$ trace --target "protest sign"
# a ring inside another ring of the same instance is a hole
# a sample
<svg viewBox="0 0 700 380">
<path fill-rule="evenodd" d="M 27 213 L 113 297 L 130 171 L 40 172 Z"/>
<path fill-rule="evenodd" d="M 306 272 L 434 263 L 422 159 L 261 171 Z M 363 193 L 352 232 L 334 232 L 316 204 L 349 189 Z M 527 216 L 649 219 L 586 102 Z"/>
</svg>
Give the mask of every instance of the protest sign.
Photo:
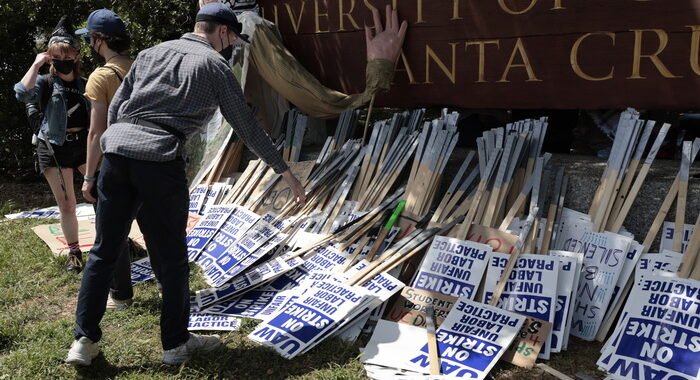
<svg viewBox="0 0 700 380">
<path fill-rule="evenodd" d="M 219 303 L 203 310 L 204 312 L 212 314 L 225 315 L 243 317 L 258 319 L 257 316 L 272 300 L 276 293 L 273 291 L 252 290 L 247 292 L 240 297 Z"/>
<path fill-rule="evenodd" d="M 483 226 L 476 224 L 472 224 L 469 229 L 469 232 L 467 236 L 467 240 L 473 241 L 491 246 L 493 251 L 493 252 L 510 253 L 514 252 L 516 248 L 515 248 L 518 238 L 518 236 L 496 229 Z"/>
<path fill-rule="evenodd" d="M 235 267 L 254 252 L 257 251 L 280 231 L 266 221 L 259 219 L 242 237 L 232 244 L 214 261 L 203 263 L 205 277 L 210 286 L 221 286 L 236 274 L 226 275 Z M 260 255 L 264 255 L 270 250 L 274 248 L 274 244 L 265 252 L 259 252 Z"/>
<path fill-rule="evenodd" d="M 417 364 L 410 362 L 409 359 L 415 356 L 426 342 L 427 338 L 425 329 L 407 324 L 388 321 L 381 319 L 377 323 L 375 330 L 366 346 L 360 359 L 365 365 L 370 364 L 402 370 L 408 370 L 424 374 L 428 373 L 427 366 L 424 368 Z"/>
<path fill-rule="evenodd" d="M 241 325 L 241 320 L 237 318 L 225 316 L 204 314 L 200 313 L 193 314 L 190 314 L 188 326 L 188 331 L 234 331 L 239 329 Z"/>
<path fill-rule="evenodd" d="M 667 278 L 652 274 L 641 279 L 633 288 L 624 310 L 625 318 L 607 346 L 598 364 L 609 372 L 613 378 L 637 379 L 690 380 L 700 377 L 700 360 L 697 360 L 700 347 L 700 282 L 690 279 Z"/>
<path fill-rule="evenodd" d="M 578 253 L 562 251 L 550 251 L 550 255 L 558 258 L 560 265 L 557 283 L 557 301 L 555 317 L 552 327 L 552 341 L 551 348 L 552 352 L 561 352 L 563 345 L 567 326 L 570 326 L 571 316 L 570 311 L 573 297 L 575 293 L 575 289 L 578 283 L 578 276 L 582 263 L 582 254 Z"/>
<path fill-rule="evenodd" d="M 436 323 L 440 325 L 447 316 L 458 298 L 451 296 L 425 290 L 405 287 L 402 291 L 400 296 L 396 298 L 393 305 L 385 315 L 384 318 L 391 321 L 408 324 L 419 327 L 426 327 L 426 306 L 433 305 Z"/>
<path fill-rule="evenodd" d="M 255 223 L 259 220 L 260 216 L 240 206 L 236 207 L 221 227 L 205 247 L 196 261 L 202 268 L 206 268 L 220 258 L 222 254 L 238 240 Z"/>
<path fill-rule="evenodd" d="M 191 191 L 190 195 L 189 204 L 188 208 L 190 213 L 198 214 L 203 215 L 200 212 L 205 201 L 208 190 L 208 185 L 198 185 Z"/>
<path fill-rule="evenodd" d="M 209 208 L 217 204 L 222 194 L 229 185 L 222 183 L 218 182 L 211 185 L 211 186 L 206 193 L 205 199 L 200 210 L 199 214 L 202 215 L 208 212 Z"/>
<path fill-rule="evenodd" d="M 197 224 L 188 234 L 186 239 L 188 250 L 188 257 L 190 262 L 194 261 L 199 257 L 200 253 L 226 221 L 235 208 L 233 205 L 219 205 L 221 206 L 212 207 L 208 213 L 201 218 Z"/>
<path fill-rule="evenodd" d="M 535 248 L 536 252 L 540 252 L 540 250 L 544 237 L 547 224 L 547 218 L 540 218 L 539 220 L 536 239 L 535 244 Z M 508 227 L 507 232 L 514 235 L 518 235 L 520 234 L 525 223 L 527 219 L 521 219 L 515 216 Z"/>
<path fill-rule="evenodd" d="M 528 316 L 524 316 L 526 319 L 513 342 L 502 356 L 503 360 L 515 365 L 525 368 L 532 368 L 538 356 L 550 335 L 552 324 L 540 319 Z"/>
<path fill-rule="evenodd" d="M 246 291 L 261 285 L 270 280 L 302 264 L 304 260 L 297 258 L 287 261 L 283 258 L 276 258 L 272 260 L 252 269 L 246 273 L 221 287 L 196 291 L 197 303 L 202 309 L 214 304 L 239 295 Z"/>
<path fill-rule="evenodd" d="M 675 222 L 666 221 L 663 225 L 663 231 L 661 237 L 660 247 L 660 251 L 667 250 L 673 250 L 673 244 L 675 237 Z M 694 224 L 685 224 L 683 234 L 681 240 L 681 253 L 685 252 L 689 243 L 694 228 Z"/>
<path fill-rule="evenodd" d="M 500 308 L 546 321 L 550 323 L 554 323 L 557 305 L 557 285 L 559 269 L 559 261 L 557 257 L 531 254 L 521 254 L 518 259 L 506 283 L 503 291 L 496 305 Z M 510 255 L 499 253 L 493 253 L 487 271 L 484 287 L 483 303 L 489 303 L 499 281 L 510 259 Z M 547 334 L 541 355 L 548 359 L 551 346 L 551 334 Z"/>
<path fill-rule="evenodd" d="M 155 274 L 152 268 L 148 257 L 138 260 L 131 263 L 131 284 L 132 286 L 137 284 L 151 279 L 155 277 Z"/>
<path fill-rule="evenodd" d="M 280 179 L 270 191 L 266 193 L 259 207 L 254 210 L 259 213 L 264 213 L 272 211 L 279 213 L 290 200 L 292 200 L 293 194 L 286 181 L 281 181 Z M 315 161 L 305 161 L 301 162 L 289 162 L 287 163 L 292 173 L 301 183 L 305 183 L 315 165 Z"/>
<path fill-rule="evenodd" d="M 6 214 L 4 218 L 11 219 L 41 218 L 44 219 L 60 219 L 60 211 L 58 206 L 53 206 L 31 211 L 24 211 L 12 214 Z M 84 220 L 93 219 L 95 216 L 95 211 L 93 205 L 88 203 L 83 203 L 76 205 L 76 216 L 79 221 Z"/>
<path fill-rule="evenodd" d="M 320 281 L 312 286 L 301 296 L 264 322 L 259 325 L 248 337 L 254 341 L 268 346 L 272 348 L 283 357 L 290 359 L 299 354 L 312 344 L 316 338 L 332 328 L 335 324 L 344 319 L 367 298 L 368 292 L 363 288 L 330 281 Z"/>
<path fill-rule="evenodd" d="M 590 223 L 579 221 L 572 223 L 566 223 L 559 237 L 557 249 L 568 251 L 583 253 L 584 257 L 581 277 L 578 285 L 571 327 L 571 335 L 590 341 L 595 339 L 613 295 L 615 287 L 625 264 L 625 257 L 630 250 L 632 238 L 609 232 L 593 233 Z"/>
<path fill-rule="evenodd" d="M 648 253 L 642 255 L 636 267 L 635 276 L 635 281 L 638 282 L 643 278 L 653 274 L 662 275 L 667 274 L 670 276 L 675 275 L 681 264 L 683 255 L 679 253 L 671 251 L 666 251 L 661 253 Z"/>
<path fill-rule="evenodd" d="M 32 228 L 32 231 L 47 244 L 49 248 L 54 254 L 61 255 L 67 254 L 69 250 L 68 244 L 62 230 L 60 223 L 53 224 L 41 225 Z M 95 224 L 95 219 L 83 220 L 78 221 L 78 236 L 81 250 L 86 253 L 93 247 L 96 235 Z M 133 222 L 129 237 L 133 239 L 140 244 L 143 244 L 143 236 L 139 230 L 137 222 Z"/>
<path fill-rule="evenodd" d="M 455 297 L 466 296 L 469 300 L 473 299 L 480 283 L 492 251 L 491 247 L 487 245 L 443 236 L 436 236 L 424 257 L 420 267 L 413 280 L 411 286 L 418 289 L 436 292 Z"/>
<path fill-rule="evenodd" d="M 440 357 L 442 374 L 477 379 L 484 379 L 514 339 L 524 322 L 525 317 L 496 307 L 482 304 L 460 297 L 448 316 L 436 332 Z M 426 343 L 415 356 L 410 357 L 410 362 L 416 364 L 425 370 L 429 365 L 428 347 Z"/>
</svg>

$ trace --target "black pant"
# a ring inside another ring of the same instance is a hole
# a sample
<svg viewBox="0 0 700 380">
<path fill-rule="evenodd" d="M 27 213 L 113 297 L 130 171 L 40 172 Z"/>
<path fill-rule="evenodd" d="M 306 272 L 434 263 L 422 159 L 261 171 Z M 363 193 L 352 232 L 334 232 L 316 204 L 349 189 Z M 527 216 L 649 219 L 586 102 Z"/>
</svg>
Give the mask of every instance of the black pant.
<svg viewBox="0 0 700 380">
<path fill-rule="evenodd" d="M 153 267 L 162 286 L 161 339 L 164 350 L 172 349 L 187 341 L 189 334 L 187 330 L 189 314 L 189 269 L 185 239 L 188 207 L 188 195 L 184 161 L 180 159 L 166 162 L 155 162 L 136 160 L 113 154 L 105 154 L 98 183 L 98 209 L 96 217 L 96 240 L 84 269 L 76 313 L 75 339 L 85 336 L 97 343 L 102 335 L 99 325 L 105 311 L 105 306 L 116 263 L 125 246 L 130 227 L 141 205 L 139 222 L 152 260 L 159 264 Z"/>
</svg>

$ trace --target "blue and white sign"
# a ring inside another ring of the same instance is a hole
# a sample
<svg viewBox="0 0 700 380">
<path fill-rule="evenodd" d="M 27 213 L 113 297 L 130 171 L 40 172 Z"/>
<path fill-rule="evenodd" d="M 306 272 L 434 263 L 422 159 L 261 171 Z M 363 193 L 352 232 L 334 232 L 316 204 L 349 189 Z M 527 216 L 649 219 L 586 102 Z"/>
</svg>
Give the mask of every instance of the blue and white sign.
<svg viewBox="0 0 700 380">
<path fill-rule="evenodd" d="M 208 213 L 203 217 L 199 221 L 186 238 L 189 261 L 196 261 L 202 251 L 217 232 L 224 224 L 236 207 L 232 205 L 222 205 L 220 206 L 212 207 Z"/>
<path fill-rule="evenodd" d="M 190 195 L 189 206 L 188 208 L 190 213 L 199 214 L 200 210 L 201 210 L 205 200 L 208 189 L 207 185 L 197 185 L 192 191 Z"/>
<path fill-rule="evenodd" d="M 570 324 L 572 311 L 571 307 L 582 263 L 582 254 L 571 252 L 550 250 L 549 255 L 558 257 L 560 265 L 557 283 L 557 301 L 555 317 L 552 327 L 552 336 L 551 351 L 556 353 L 562 350 L 567 333 L 567 328 Z"/>
<path fill-rule="evenodd" d="M 661 237 L 660 250 L 673 250 L 674 241 L 675 237 L 675 223 L 673 222 L 665 221 L 663 227 L 663 231 Z M 689 243 L 694 228 L 694 224 L 685 224 L 683 234 L 681 238 L 681 253 L 685 252 Z"/>
<path fill-rule="evenodd" d="M 239 329 L 241 325 L 241 319 L 227 316 L 213 315 L 198 313 L 190 314 L 188 326 L 188 331 L 234 331 Z"/>
<path fill-rule="evenodd" d="M 625 317 L 608 344 L 598 364 L 610 373 L 613 378 L 636 379 L 688 380 L 700 378 L 700 281 L 689 279 L 668 278 L 650 274 L 634 286 L 624 311 Z"/>
<path fill-rule="evenodd" d="M 204 269 L 216 262 L 226 250 L 234 244 L 259 220 L 260 216 L 242 207 L 237 206 L 219 230 L 206 246 L 197 260 L 197 263 Z"/>
<path fill-rule="evenodd" d="M 258 315 L 265 307 L 271 303 L 276 292 L 270 291 L 253 290 L 245 293 L 243 296 L 211 306 L 212 307 L 202 310 L 207 313 L 259 319 Z"/>
<path fill-rule="evenodd" d="M 436 236 L 431 244 L 429 249 L 425 255 L 418 271 L 414 277 L 411 287 L 457 297 L 465 296 L 472 301 L 482 278 L 492 251 L 491 246 L 470 241 L 461 240 L 444 236 Z"/>
<path fill-rule="evenodd" d="M 309 288 L 303 295 L 266 321 L 260 324 L 248 337 L 252 340 L 270 347 L 284 357 L 290 359 L 304 351 L 315 339 L 334 327 L 335 324 L 343 320 L 354 310 L 366 300 L 367 292 L 364 288 L 347 285 L 335 282 L 322 281 Z"/>
<path fill-rule="evenodd" d="M 149 258 L 145 258 L 132 262 L 130 267 L 131 269 L 131 284 L 132 286 L 145 281 L 155 278 L 155 274 L 152 268 L 150 263 Z"/>
<path fill-rule="evenodd" d="M 461 296 L 450 313 L 436 332 L 441 364 L 441 371 L 444 375 L 476 379 L 484 379 L 514 339 L 525 319 L 523 316 L 494 307 L 469 300 Z M 410 362 L 416 364 L 425 369 L 429 367 L 428 345 L 426 343 L 417 354 L 410 358 Z"/>
<path fill-rule="evenodd" d="M 559 271 L 559 258 L 552 256 L 529 254 L 521 254 L 518 259 L 501 295 L 496 305 L 502 309 L 530 316 L 554 323 L 558 301 L 557 286 Z M 483 302 L 487 304 L 491 302 L 491 297 L 510 259 L 510 254 L 495 252 L 491 256 L 484 286 Z M 540 352 L 544 359 L 548 359 L 551 347 L 551 331 Z"/>
</svg>

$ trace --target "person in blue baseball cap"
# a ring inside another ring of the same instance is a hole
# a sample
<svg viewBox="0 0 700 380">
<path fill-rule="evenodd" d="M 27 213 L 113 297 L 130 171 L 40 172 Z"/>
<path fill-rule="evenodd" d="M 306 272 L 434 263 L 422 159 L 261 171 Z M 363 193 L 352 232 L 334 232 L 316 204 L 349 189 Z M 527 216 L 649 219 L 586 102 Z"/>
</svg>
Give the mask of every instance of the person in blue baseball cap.
<svg viewBox="0 0 700 380">
<path fill-rule="evenodd" d="M 223 57 L 233 44 L 248 40 L 241 32 L 241 26 L 232 10 L 223 4 L 213 3 L 202 8 L 198 14 L 194 31 L 176 40 L 165 42 L 140 52 L 109 105 L 107 127 L 100 140 L 103 157 L 97 184 L 96 240 L 84 268 L 78 300 L 73 342 L 67 362 L 77 365 L 90 365 L 99 352 L 98 341 L 103 337 L 99 324 L 104 314 L 114 270 L 136 215 L 152 261 L 162 288 L 162 300 L 160 329 L 164 364 L 175 365 L 182 363 L 197 353 L 213 351 L 221 345 L 220 337 L 188 333 L 190 302 L 188 251 L 185 237 L 188 217 L 189 195 L 185 167 L 186 147 L 189 137 L 201 132 L 217 108 L 243 142 L 277 173 L 281 175 L 299 204 L 304 204 L 306 196 L 304 187 L 292 173 L 266 132 L 260 128 L 234 74 Z M 93 35 L 92 20 L 105 23 L 108 18 L 103 16 L 88 20 L 88 33 Z"/>
</svg>

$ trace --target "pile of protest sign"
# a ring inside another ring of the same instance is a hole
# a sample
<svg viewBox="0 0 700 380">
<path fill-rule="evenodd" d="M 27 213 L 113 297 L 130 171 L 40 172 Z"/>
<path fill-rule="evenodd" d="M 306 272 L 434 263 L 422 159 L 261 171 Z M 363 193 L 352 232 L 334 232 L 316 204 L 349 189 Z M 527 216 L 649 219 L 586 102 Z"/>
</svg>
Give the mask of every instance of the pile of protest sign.
<svg viewBox="0 0 700 380">
<path fill-rule="evenodd" d="M 238 148 L 230 146 L 221 151 L 200 183 L 192 185 L 190 212 L 199 216 L 187 236 L 189 260 L 200 266 L 209 288 L 198 290 L 192 300 L 192 329 L 236 329 L 243 317 L 260 321 L 248 338 L 290 359 L 308 351 L 330 336 L 354 341 L 363 333 L 370 334 L 362 358 L 370 378 L 442 375 L 482 379 L 499 360 L 528 368 L 569 347 L 569 336 L 603 342 L 612 331 L 598 366 L 611 373 L 611 378 L 643 378 L 656 370 L 683 379 L 695 369 L 677 363 L 698 362 L 692 300 L 699 276 L 700 227 L 684 224 L 690 165 L 700 149 L 700 140 L 685 143 L 681 168 L 641 245 L 623 226 L 669 128 L 639 119 L 633 109 L 622 113 L 613 149 L 588 213 L 565 208 L 568 177 L 542 149 L 548 120 L 525 120 L 485 132 L 477 140 L 477 152 L 468 152 L 448 181 L 443 181 L 458 138 L 456 124 L 459 114 L 443 112 L 439 119 L 423 122 L 424 110 L 396 113 L 391 119 L 376 122 L 367 139 L 354 139 L 359 117 L 357 110 L 344 113 L 334 136 L 328 137 L 316 161 L 300 161 L 306 119 L 296 111 L 287 116 L 287 137 L 277 143 L 305 188 L 308 202 L 298 206 L 280 177 L 260 160 L 251 161 L 243 172 L 226 178 L 222 174 Z M 134 284 L 154 277 L 146 258 L 132 264 Z M 647 253 L 663 227 L 660 254 Z M 665 221 L 675 200 L 676 220 Z M 662 275 L 679 271 L 678 279 Z"/>
</svg>

